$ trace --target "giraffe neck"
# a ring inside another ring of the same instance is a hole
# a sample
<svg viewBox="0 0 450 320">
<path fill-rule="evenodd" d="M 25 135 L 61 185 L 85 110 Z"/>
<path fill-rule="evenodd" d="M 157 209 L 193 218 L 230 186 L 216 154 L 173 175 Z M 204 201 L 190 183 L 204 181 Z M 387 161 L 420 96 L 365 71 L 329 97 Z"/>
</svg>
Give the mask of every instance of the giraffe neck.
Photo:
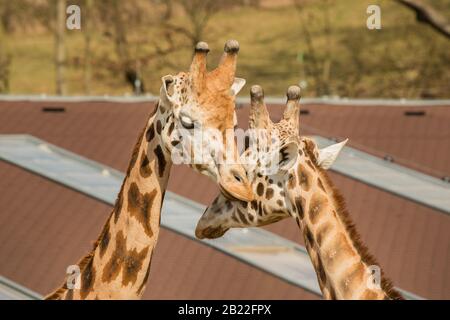
<svg viewBox="0 0 450 320">
<path fill-rule="evenodd" d="M 292 194 L 296 209 L 294 215 L 303 234 L 306 247 L 316 272 L 320 288 L 325 299 L 356 299 L 360 300 L 395 299 L 402 299 L 401 295 L 393 289 L 389 281 L 382 278 L 382 272 L 380 267 L 368 253 L 366 247 L 360 242 L 359 237 L 345 209 L 343 199 L 328 178 L 326 172 L 310 164 L 304 166 L 299 174 L 300 186 L 295 189 Z"/>
<path fill-rule="evenodd" d="M 59 289 L 49 295 L 46 299 L 137 299 L 141 297 L 144 291 L 149 274 L 152 256 L 158 237 L 160 225 L 160 214 L 171 166 L 170 156 L 166 155 L 161 141 L 160 130 L 155 128 L 154 123 L 157 123 L 156 127 L 161 128 L 165 121 L 160 107 L 157 107 L 156 114 L 152 115 L 140 136 L 133 152 L 128 169 L 114 208 L 91 252 L 78 263 L 81 272 L 79 289 L 67 289 L 67 282 Z"/>
</svg>

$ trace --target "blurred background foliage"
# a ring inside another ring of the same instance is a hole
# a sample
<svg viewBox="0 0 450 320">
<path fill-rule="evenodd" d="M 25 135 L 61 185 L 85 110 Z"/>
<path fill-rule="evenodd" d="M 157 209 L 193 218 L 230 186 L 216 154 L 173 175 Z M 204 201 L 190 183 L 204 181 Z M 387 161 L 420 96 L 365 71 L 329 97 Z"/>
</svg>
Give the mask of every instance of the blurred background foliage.
<svg viewBox="0 0 450 320">
<path fill-rule="evenodd" d="M 305 97 L 334 96 L 357 98 L 450 98 L 450 39 L 425 23 L 420 22 L 414 11 L 395 0 L 177 0 L 13 0 L 0 0 L 0 93 L 19 94 L 120 95 L 133 93 L 133 83 L 139 78 L 142 92 L 158 94 L 162 75 L 188 69 L 194 45 L 199 40 L 207 41 L 211 49 L 209 67 L 214 68 L 221 55 L 224 42 L 231 38 L 237 39 L 241 45 L 237 75 L 246 78 L 248 84 L 261 84 L 269 95 L 282 96 L 287 86 L 296 83 L 304 87 Z M 56 22 L 61 10 L 72 3 L 81 7 L 81 30 L 68 30 Z M 381 8 L 382 30 L 367 30 L 367 6 L 377 3 Z M 449 21 L 450 17 L 450 0 L 421 0 Z"/>
</svg>

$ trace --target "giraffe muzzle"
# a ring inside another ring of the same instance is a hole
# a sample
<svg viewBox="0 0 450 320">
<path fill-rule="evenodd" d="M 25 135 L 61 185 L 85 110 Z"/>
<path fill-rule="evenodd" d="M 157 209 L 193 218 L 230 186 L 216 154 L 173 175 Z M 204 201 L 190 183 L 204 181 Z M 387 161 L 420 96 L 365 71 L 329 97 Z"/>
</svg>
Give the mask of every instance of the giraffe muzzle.
<svg viewBox="0 0 450 320">
<path fill-rule="evenodd" d="M 230 166 L 223 166 L 219 168 L 219 173 L 218 182 L 219 188 L 223 195 L 230 200 L 239 200 L 249 202 L 253 200 L 254 196 L 253 191 L 251 185 L 246 176 L 244 171 L 241 166 L 235 165 Z"/>
<path fill-rule="evenodd" d="M 214 239 L 218 238 L 222 236 L 229 230 L 228 228 L 216 227 L 209 226 L 203 229 L 199 223 L 195 231 L 195 234 L 198 239 Z"/>
</svg>

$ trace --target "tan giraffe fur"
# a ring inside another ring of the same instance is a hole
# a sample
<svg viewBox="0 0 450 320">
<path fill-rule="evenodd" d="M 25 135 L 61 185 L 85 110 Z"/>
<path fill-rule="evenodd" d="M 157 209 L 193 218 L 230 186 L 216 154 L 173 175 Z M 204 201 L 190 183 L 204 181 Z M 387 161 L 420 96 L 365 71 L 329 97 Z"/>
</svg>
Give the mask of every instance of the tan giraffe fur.
<svg viewBox="0 0 450 320">
<path fill-rule="evenodd" d="M 280 158 L 279 169 L 272 175 L 263 175 L 259 167 L 243 163 L 247 168 L 247 174 L 253 186 L 255 199 L 250 202 L 231 200 L 224 195 L 219 195 L 207 209 L 197 225 L 196 234 L 198 238 L 216 238 L 222 236 L 229 228 L 267 225 L 287 217 L 295 218 L 303 235 L 306 247 L 316 272 L 320 288 L 325 299 L 402 299 L 401 295 L 393 289 L 391 283 L 382 276 L 381 284 L 377 287 L 370 284 L 372 280 L 370 266 L 378 265 L 362 243 L 345 207 L 344 200 L 319 163 L 320 151 L 312 140 L 298 135 L 298 127 L 300 88 L 294 86 L 289 88 L 287 106 L 282 120 L 277 123 L 272 123 L 263 100 L 263 92 L 259 86 L 253 86 L 251 92 L 252 101 L 249 128 L 254 129 L 264 129 L 280 138 L 281 142 L 279 149 L 273 152 L 279 152 Z M 258 145 L 246 150 L 243 155 L 251 158 L 252 153 L 267 146 Z"/>
<path fill-rule="evenodd" d="M 149 118 L 139 138 L 132 155 L 126 175 L 113 210 L 91 252 L 78 263 L 81 272 L 79 289 L 67 288 L 67 281 L 58 289 L 46 297 L 46 299 L 139 299 L 143 293 L 149 276 L 152 255 L 158 238 L 161 208 L 172 163 L 171 153 L 177 147 L 189 151 L 197 138 L 189 129 L 182 135 L 182 127 L 189 125 L 216 129 L 225 137 L 225 130 L 233 128 L 234 108 L 234 97 L 242 83 L 236 87 L 234 76 L 238 45 L 237 41 L 227 41 L 223 61 L 212 73 L 206 73 L 206 54 L 208 50 L 206 43 L 198 43 L 189 73 L 180 73 L 175 76 L 164 76 L 160 99 L 154 113 Z M 239 163 L 223 164 L 217 163 L 210 154 L 206 154 L 207 161 L 203 164 L 189 164 L 193 169 L 212 177 L 224 192 L 237 198 L 251 200 L 253 195 L 243 168 Z"/>
</svg>

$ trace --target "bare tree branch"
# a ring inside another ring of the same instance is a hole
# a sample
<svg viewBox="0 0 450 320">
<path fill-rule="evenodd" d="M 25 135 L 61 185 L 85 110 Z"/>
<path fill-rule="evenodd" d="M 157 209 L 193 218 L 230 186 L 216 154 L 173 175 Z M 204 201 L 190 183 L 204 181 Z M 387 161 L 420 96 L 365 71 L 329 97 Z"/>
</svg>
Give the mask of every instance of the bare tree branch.
<svg viewBox="0 0 450 320">
<path fill-rule="evenodd" d="M 65 46 L 64 42 L 65 38 L 65 28 L 66 0 L 58 0 L 56 3 L 56 17 L 55 40 L 55 57 L 56 79 L 56 95 L 62 95 L 66 94 L 65 81 L 65 63 L 66 59 L 65 50 Z"/>
<path fill-rule="evenodd" d="M 396 0 L 401 4 L 411 9 L 416 12 L 417 17 L 417 21 L 428 24 L 436 30 L 448 38 L 450 38 L 450 22 L 442 15 L 435 9 L 430 5 L 426 4 L 419 0 Z"/>
<path fill-rule="evenodd" d="M 3 43 L 0 47 L 0 93 L 7 93 L 9 90 L 9 78 L 10 74 L 9 70 L 11 61 L 11 56 L 8 51 L 6 44 L 5 46 L 6 41 L 2 25 L 0 25 L 0 43 Z"/>
<path fill-rule="evenodd" d="M 85 22 L 84 29 L 85 27 L 84 36 L 85 43 L 84 58 L 84 90 L 86 95 L 90 95 L 91 80 L 92 76 L 91 55 L 91 37 L 93 22 L 92 24 L 93 16 L 92 12 L 93 10 L 93 0 L 85 0 Z"/>
</svg>

